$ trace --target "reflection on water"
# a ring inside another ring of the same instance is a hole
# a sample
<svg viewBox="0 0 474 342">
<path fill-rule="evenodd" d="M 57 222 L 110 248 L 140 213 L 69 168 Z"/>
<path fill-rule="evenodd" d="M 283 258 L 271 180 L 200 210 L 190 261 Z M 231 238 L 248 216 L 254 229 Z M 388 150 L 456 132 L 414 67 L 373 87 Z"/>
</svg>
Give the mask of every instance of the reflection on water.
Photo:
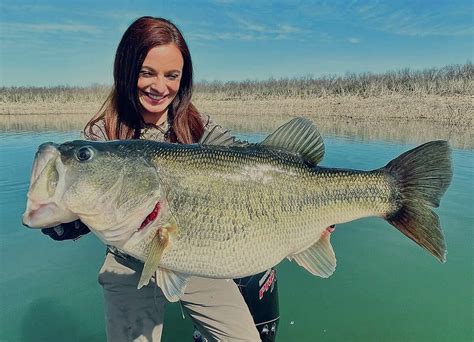
<svg viewBox="0 0 474 342">
<path fill-rule="evenodd" d="M 91 115 L 77 114 L 66 114 L 33 114 L 11 115 L 0 115 L 0 132 L 23 131 L 36 131 L 40 132 L 45 131 L 62 131 L 62 132 L 82 129 L 91 117 Z"/>
<path fill-rule="evenodd" d="M 472 341 L 474 337 L 472 328 L 473 252 L 473 166 L 474 150 L 453 149 L 454 175 L 453 181 L 437 210 L 445 233 L 448 250 L 447 263 L 440 264 L 424 251 L 381 219 L 366 219 L 338 225 L 331 239 L 338 261 L 337 271 L 328 280 L 315 277 L 293 263 L 284 260 L 278 267 L 281 318 L 278 341 Z M 0 341 L 59 341 L 64 339 L 78 341 L 105 341 L 102 292 L 97 282 L 98 270 L 104 258 L 104 245 L 91 234 L 76 241 L 56 242 L 35 231 L 27 229 L 21 225 L 21 215 L 24 210 L 32 160 L 38 145 L 46 141 L 60 142 L 76 138 L 79 132 L 19 132 L 0 133 L 0 206 L 1 210 L 0 241 Z M 387 161 L 414 146 L 384 141 L 363 141 L 351 138 L 330 136 L 326 140 L 325 166 L 371 169 L 385 165 Z M 191 341 L 192 325 L 190 319 L 182 320 L 179 304 L 169 304 L 166 316 L 163 341 Z M 255 142 L 262 139 L 264 134 L 248 133 L 239 137 Z"/>
<path fill-rule="evenodd" d="M 472 127 L 468 125 L 462 127 L 448 123 L 441 124 L 427 120 L 421 121 L 407 121 L 402 119 L 389 121 L 364 121 L 348 118 L 337 120 L 330 118 L 309 117 L 317 125 L 323 136 L 342 136 L 364 140 L 389 141 L 403 143 L 420 143 L 432 140 L 448 140 L 453 147 L 466 149 L 474 147 L 474 140 L 472 136 Z M 0 132 L 21 131 L 63 131 L 80 130 L 90 118 L 90 115 L 79 114 L 43 115 L 0 115 Z M 270 132 L 296 115 L 280 115 L 273 116 L 252 115 L 212 115 L 213 120 L 217 123 L 236 132 Z"/>
<path fill-rule="evenodd" d="M 460 127 L 453 125 L 442 124 L 429 121 L 405 121 L 401 120 L 385 121 L 358 121 L 351 119 L 336 120 L 327 118 L 309 117 L 316 125 L 323 136 L 335 136 L 353 138 L 360 140 L 373 141 L 390 141 L 396 143 L 412 143 L 414 144 L 426 142 L 432 140 L 448 140 L 451 146 L 457 148 L 469 149 L 474 147 L 474 142 L 472 138 L 472 130 L 470 126 Z M 222 118 L 216 115 L 216 121 L 220 123 L 224 126 L 237 132 L 270 132 L 293 117 L 289 116 L 278 116 L 270 118 L 262 118 L 257 116 L 235 117 Z"/>
</svg>

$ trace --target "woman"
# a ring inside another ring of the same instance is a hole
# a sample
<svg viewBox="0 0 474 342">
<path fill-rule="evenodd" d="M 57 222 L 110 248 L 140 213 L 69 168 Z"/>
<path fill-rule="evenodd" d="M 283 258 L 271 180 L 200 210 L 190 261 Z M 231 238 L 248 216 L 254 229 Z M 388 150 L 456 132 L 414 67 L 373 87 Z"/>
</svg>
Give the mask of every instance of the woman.
<svg viewBox="0 0 474 342">
<path fill-rule="evenodd" d="M 126 30 L 117 49 L 114 67 L 114 86 L 108 98 L 99 112 L 86 126 L 84 133 L 87 139 L 96 140 L 129 139 L 144 139 L 182 143 L 196 143 L 205 131 L 216 127 L 208 118 L 203 117 L 191 103 L 192 87 L 192 68 L 191 57 L 186 43 L 179 30 L 169 21 L 161 18 L 143 17 L 137 20 Z M 106 309 L 107 337 L 109 341 L 160 340 L 166 301 L 162 292 L 153 282 L 138 291 L 137 286 L 143 266 L 141 262 L 109 246 L 104 264 L 100 270 L 99 281 L 103 287 Z M 181 300 L 184 308 L 192 318 L 199 331 L 210 340 L 260 341 L 259 336 L 251 315 L 235 283 L 231 281 L 192 277 Z M 73 238 L 88 232 L 87 227 L 77 222 L 43 231 L 54 239 L 61 240 Z"/>
</svg>

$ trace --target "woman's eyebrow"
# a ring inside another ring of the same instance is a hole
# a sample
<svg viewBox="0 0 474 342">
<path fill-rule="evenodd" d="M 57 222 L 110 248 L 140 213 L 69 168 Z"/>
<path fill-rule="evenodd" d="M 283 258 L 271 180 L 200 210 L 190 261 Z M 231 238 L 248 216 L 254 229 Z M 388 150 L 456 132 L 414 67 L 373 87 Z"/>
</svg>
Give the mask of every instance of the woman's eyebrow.
<svg viewBox="0 0 474 342">
<path fill-rule="evenodd" d="M 157 74 L 158 72 L 153 68 L 145 65 L 144 64 L 140 70 L 140 72 L 145 71 L 151 72 Z M 165 75 L 175 74 L 180 75 L 182 74 L 182 70 L 176 69 L 172 69 L 164 72 Z"/>
<path fill-rule="evenodd" d="M 143 65 L 141 68 L 141 70 L 145 70 L 144 69 L 151 71 L 156 72 L 153 67 Z"/>
<path fill-rule="evenodd" d="M 176 73 L 181 74 L 182 72 L 182 70 L 178 69 L 170 69 L 172 70 L 168 70 L 164 73 Z M 157 72 L 153 67 L 149 66 L 143 65 L 141 69 L 141 70 L 145 69 L 155 72 Z"/>
</svg>

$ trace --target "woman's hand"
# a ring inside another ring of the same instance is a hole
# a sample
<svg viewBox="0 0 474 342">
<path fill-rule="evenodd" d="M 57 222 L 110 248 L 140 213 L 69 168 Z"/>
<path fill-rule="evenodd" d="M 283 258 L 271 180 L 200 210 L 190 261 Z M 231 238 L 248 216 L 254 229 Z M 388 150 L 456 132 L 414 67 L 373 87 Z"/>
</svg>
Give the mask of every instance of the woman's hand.
<svg viewBox="0 0 474 342">
<path fill-rule="evenodd" d="M 79 220 L 68 223 L 64 223 L 60 225 L 54 227 L 42 229 L 41 230 L 43 234 L 47 235 L 54 240 L 59 241 L 77 239 L 82 236 L 90 232 L 89 228 Z"/>
</svg>

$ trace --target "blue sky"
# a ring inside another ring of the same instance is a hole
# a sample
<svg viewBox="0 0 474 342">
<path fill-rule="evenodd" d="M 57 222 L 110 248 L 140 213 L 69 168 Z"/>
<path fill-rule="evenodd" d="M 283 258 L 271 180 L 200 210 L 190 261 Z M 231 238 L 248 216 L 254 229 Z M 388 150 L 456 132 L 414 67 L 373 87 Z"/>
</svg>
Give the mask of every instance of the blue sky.
<svg viewBox="0 0 474 342">
<path fill-rule="evenodd" d="M 136 0 L 122 1 L 65 1 L 1 0 L 0 49 L 1 86 L 35 86 L 112 84 L 112 69 L 115 50 L 124 31 L 133 20 L 144 15 L 159 16 L 171 19 L 182 31 L 189 45 L 193 58 L 196 80 L 236 80 L 307 76 L 340 75 L 349 72 L 380 72 L 408 67 L 414 69 L 462 63 L 473 59 L 473 4 L 471 0 L 381 1 L 249 1 L 245 0 L 185 1 Z"/>
</svg>

